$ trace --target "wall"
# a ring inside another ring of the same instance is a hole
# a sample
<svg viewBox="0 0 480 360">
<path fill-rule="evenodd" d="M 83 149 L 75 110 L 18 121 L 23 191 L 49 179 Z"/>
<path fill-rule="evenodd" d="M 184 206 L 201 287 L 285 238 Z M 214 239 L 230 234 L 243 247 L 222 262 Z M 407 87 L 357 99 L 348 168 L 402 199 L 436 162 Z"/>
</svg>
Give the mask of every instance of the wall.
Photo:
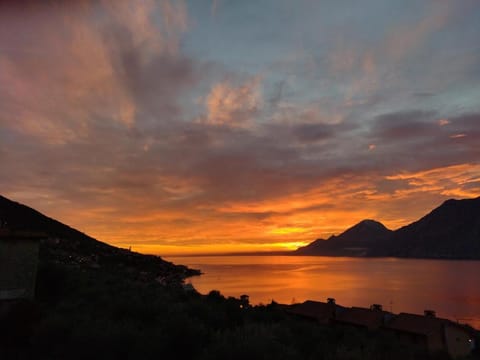
<svg viewBox="0 0 480 360">
<path fill-rule="evenodd" d="M 466 331 L 458 327 L 454 326 L 445 326 L 445 338 L 447 346 L 448 351 L 451 357 L 455 358 L 464 356 L 468 355 L 471 351 L 472 344 L 469 340 L 473 341 L 469 335 Z"/>
<path fill-rule="evenodd" d="M 38 262 L 39 242 L 37 239 L 20 238 L 17 239 L 4 237 L 0 239 L 0 300 L 16 299 L 21 298 L 33 298 L 34 296 L 36 278 Z"/>
</svg>

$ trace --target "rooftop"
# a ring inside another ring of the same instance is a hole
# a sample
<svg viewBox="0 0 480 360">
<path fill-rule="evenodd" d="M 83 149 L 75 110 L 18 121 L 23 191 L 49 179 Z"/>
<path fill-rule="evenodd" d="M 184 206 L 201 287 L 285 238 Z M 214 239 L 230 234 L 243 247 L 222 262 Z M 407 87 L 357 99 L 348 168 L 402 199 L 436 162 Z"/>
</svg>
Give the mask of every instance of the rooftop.
<svg viewBox="0 0 480 360">
<path fill-rule="evenodd" d="M 387 317 L 394 316 L 389 312 L 378 309 L 371 309 L 356 307 L 351 308 L 346 308 L 341 312 L 337 315 L 336 321 L 340 323 L 344 323 L 358 326 L 362 326 L 371 329 L 375 329 L 380 327 L 384 325 L 385 319 Z"/>
<path fill-rule="evenodd" d="M 303 303 L 291 305 L 288 311 L 291 313 L 298 315 L 315 319 L 323 323 L 328 322 L 334 318 L 339 311 L 340 310 L 345 308 L 334 303 L 336 302 L 327 302 L 329 303 L 308 300 Z"/>
</svg>

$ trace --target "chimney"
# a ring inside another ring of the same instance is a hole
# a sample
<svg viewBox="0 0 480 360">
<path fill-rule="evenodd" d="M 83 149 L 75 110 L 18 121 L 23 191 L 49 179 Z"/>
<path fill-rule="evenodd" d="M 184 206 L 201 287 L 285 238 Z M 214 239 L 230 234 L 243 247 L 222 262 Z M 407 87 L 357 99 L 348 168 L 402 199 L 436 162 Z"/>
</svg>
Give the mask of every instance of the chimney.
<svg viewBox="0 0 480 360">
<path fill-rule="evenodd" d="M 381 304 L 373 304 L 370 306 L 370 310 L 375 311 L 383 311 L 383 308 Z"/>
<path fill-rule="evenodd" d="M 424 316 L 427 317 L 434 317 L 432 318 L 436 317 L 436 312 L 433 310 L 424 310 Z"/>
<path fill-rule="evenodd" d="M 330 304 L 335 304 L 336 302 L 334 298 L 327 298 L 327 303 Z"/>
</svg>

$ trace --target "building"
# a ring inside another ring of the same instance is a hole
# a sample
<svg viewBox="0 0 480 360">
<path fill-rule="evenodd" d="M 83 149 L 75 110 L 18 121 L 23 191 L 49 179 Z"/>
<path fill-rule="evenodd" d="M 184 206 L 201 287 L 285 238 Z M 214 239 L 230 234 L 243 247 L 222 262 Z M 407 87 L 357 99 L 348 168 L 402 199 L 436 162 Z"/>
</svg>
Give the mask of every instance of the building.
<svg viewBox="0 0 480 360">
<path fill-rule="evenodd" d="M 393 332 L 401 342 L 423 346 L 431 353 L 442 352 L 447 352 L 452 358 L 456 358 L 466 356 L 471 353 L 474 347 L 474 336 L 471 330 L 467 327 L 453 322 L 449 320 L 436 317 L 435 312 L 431 311 L 425 311 L 425 315 L 421 315 L 401 313 L 393 318 L 386 327 L 388 329 Z"/>
<path fill-rule="evenodd" d="M 335 321 L 336 324 L 340 325 L 351 326 L 363 329 L 370 330 L 376 330 L 382 327 L 392 318 L 393 314 L 389 312 L 383 311 L 382 306 L 378 304 L 373 304 L 370 308 L 366 308 L 356 307 L 346 308 L 341 312 L 338 315 Z"/>
<path fill-rule="evenodd" d="M 336 304 L 334 299 L 328 299 L 327 303 L 307 300 L 303 303 L 290 305 L 285 307 L 286 311 L 292 314 L 316 321 L 322 324 L 356 328 L 360 330 L 386 332 L 394 335 L 400 343 L 411 346 L 430 354 L 441 353 L 447 353 L 452 359 L 468 356 L 474 350 L 476 345 L 475 341 L 478 336 L 476 330 L 466 325 L 456 323 L 450 320 L 436 317 L 435 312 L 427 309 L 423 315 L 401 313 L 397 315 L 383 310 L 381 305 L 375 303 L 368 308 L 355 307 L 347 308 Z"/>
<path fill-rule="evenodd" d="M 303 303 L 298 304 L 294 304 L 288 307 L 288 312 L 295 315 L 315 320 L 322 324 L 332 324 L 339 312 L 341 312 L 345 307 L 340 306 L 335 303 L 335 299 L 329 298 L 326 303 L 322 302 L 308 300 Z"/>
<path fill-rule="evenodd" d="M 37 272 L 40 240 L 46 237 L 44 234 L 24 231 L 13 231 L 9 230 L 4 227 L 0 227 L 0 300 L 33 299 L 35 292 L 35 287 Z"/>
</svg>

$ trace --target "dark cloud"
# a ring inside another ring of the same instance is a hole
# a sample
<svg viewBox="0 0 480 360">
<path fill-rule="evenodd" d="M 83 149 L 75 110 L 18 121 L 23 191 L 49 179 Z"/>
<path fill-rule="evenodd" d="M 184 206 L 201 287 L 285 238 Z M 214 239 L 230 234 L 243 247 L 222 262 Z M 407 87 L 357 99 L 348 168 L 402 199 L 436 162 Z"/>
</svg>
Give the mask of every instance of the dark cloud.
<svg viewBox="0 0 480 360">
<path fill-rule="evenodd" d="M 194 85 L 198 75 L 191 60 L 178 54 L 162 53 L 147 54 L 152 50 L 143 48 L 145 44 L 135 44 L 132 31 L 121 24 L 115 23 L 104 31 L 104 37 L 112 63 L 113 68 L 122 84 L 134 100 L 141 113 L 138 117 L 139 121 L 148 118 L 160 121 L 173 120 L 173 116 L 179 115 L 180 110 L 177 103 L 177 97 L 180 92 Z"/>
<path fill-rule="evenodd" d="M 331 125 L 323 124 L 301 124 L 294 127 L 294 133 L 298 140 L 305 143 L 318 141 L 330 138 L 334 133 Z"/>
<path fill-rule="evenodd" d="M 419 111 L 415 110 L 381 115 L 376 118 L 368 135 L 371 142 L 377 144 L 376 150 L 378 154 L 375 158 L 382 167 L 389 171 L 400 169 L 420 170 L 421 169 L 448 166 L 465 162 L 476 163 L 480 154 L 479 147 L 474 139 L 479 136 L 478 123 L 478 114 L 466 114 L 446 119 L 433 112 Z"/>
<path fill-rule="evenodd" d="M 435 122 L 435 113 L 431 112 L 412 110 L 393 113 L 389 113 L 378 116 L 375 120 L 372 131 L 383 140 L 388 141 L 405 140 L 409 139 L 421 138 L 432 135 L 440 130 L 438 126 Z"/>
</svg>

